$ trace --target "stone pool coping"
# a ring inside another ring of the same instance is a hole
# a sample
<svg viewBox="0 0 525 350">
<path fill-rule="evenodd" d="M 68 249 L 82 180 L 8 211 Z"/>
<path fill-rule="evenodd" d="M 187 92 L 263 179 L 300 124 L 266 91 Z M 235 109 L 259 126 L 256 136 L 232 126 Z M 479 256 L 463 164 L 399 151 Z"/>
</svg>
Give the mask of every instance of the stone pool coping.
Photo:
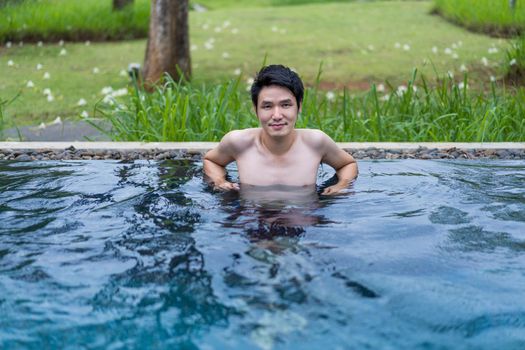
<svg viewBox="0 0 525 350">
<path fill-rule="evenodd" d="M 176 158 L 199 158 L 205 152 L 215 146 L 217 142 L 152 142 L 148 143 L 138 142 L 69 142 L 0 142 L 0 160 L 25 160 L 70 159 L 165 159 Z M 411 143 L 375 142 L 350 142 L 337 144 L 358 159 L 404 159 L 408 158 L 427 159 L 470 159 L 487 158 L 510 159 L 525 159 L 525 142 L 467 143 L 446 143 L 424 142 Z"/>
</svg>

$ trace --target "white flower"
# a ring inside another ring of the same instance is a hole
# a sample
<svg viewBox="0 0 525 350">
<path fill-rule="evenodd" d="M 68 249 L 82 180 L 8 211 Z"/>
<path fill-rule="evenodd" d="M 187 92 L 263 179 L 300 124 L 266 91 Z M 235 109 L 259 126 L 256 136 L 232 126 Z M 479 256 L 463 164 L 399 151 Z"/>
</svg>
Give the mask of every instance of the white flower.
<svg viewBox="0 0 525 350">
<path fill-rule="evenodd" d="M 112 106 L 115 104 L 115 100 L 114 99 L 111 95 L 107 95 L 103 98 L 103 102 Z"/>
<path fill-rule="evenodd" d="M 517 63 L 517 61 L 514 57 L 509 63 L 511 66 L 518 64 Z"/>
<path fill-rule="evenodd" d="M 62 121 L 60 116 L 58 116 L 48 125 L 51 125 L 62 124 Z"/>
<path fill-rule="evenodd" d="M 394 47 L 398 49 L 401 48 L 401 44 L 398 42 L 397 41 L 394 45 Z"/>
<path fill-rule="evenodd" d="M 484 66 L 488 66 L 489 62 L 487 58 L 486 57 L 482 57 L 481 61 Z"/>
<path fill-rule="evenodd" d="M 40 130 L 41 130 L 46 128 L 46 124 L 43 122 L 36 128 Z"/>
<path fill-rule="evenodd" d="M 223 22 L 223 27 L 226 28 L 230 26 L 231 22 L 227 20 Z"/>
<path fill-rule="evenodd" d="M 113 88 L 111 86 L 107 86 L 103 88 L 102 87 L 101 94 L 106 95 L 111 94 L 113 92 Z"/>
<path fill-rule="evenodd" d="M 460 47 L 463 45 L 462 41 L 458 41 L 457 45 Z"/>
<path fill-rule="evenodd" d="M 222 28 L 220 27 L 215 27 L 214 31 L 217 33 L 221 32 L 222 30 Z"/>
<path fill-rule="evenodd" d="M 83 106 L 87 104 L 87 101 L 85 99 L 81 98 L 78 102 L 77 105 L 79 106 Z"/>
<path fill-rule="evenodd" d="M 240 68 L 236 68 L 234 71 L 234 75 L 241 75 L 241 71 L 242 72 Z"/>
<path fill-rule="evenodd" d="M 39 63 L 36 65 L 36 69 L 39 70 L 41 70 L 43 67 L 43 65 Z"/>
<path fill-rule="evenodd" d="M 451 72 L 450 69 L 447 73 L 448 77 L 451 79 L 455 78 L 454 77 L 454 74 L 452 70 Z"/>
<path fill-rule="evenodd" d="M 85 46 L 90 46 L 91 43 L 88 39 L 85 43 Z"/>
<path fill-rule="evenodd" d="M 12 44 L 12 42 L 8 41 L 6 44 L 6 48 L 11 48 Z"/>
<path fill-rule="evenodd" d="M 95 67 L 94 67 L 92 71 L 94 75 L 95 74 L 98 74 L 100 72 L 99 68 Z"/>
<path fill-rule="evenodd" d="M 54 101 L 54 96 L 52 94 L 48 94 L 50 95 L 47 95 L 47 101 L 50 102 Z"/>
<path fill-rule="evenodd" d="M 408 44 L 404 44 L 403 46 L 403 50 L 408 51 L 410 50 L 410 46 Z"/>
<path fill-rule="evenodd" d="M 384 92 L 385 91 L 385 87 L 384 84 L 381 83 L 377 85 L 376 90 L 376 91 L 380 92 Z"/>
<path fill-rule="evenodd" d="M 209 29 L 209 24 L 207 23 L 202 25 L 202 29 L 205 30 Z"/>
<path fill-rule="evenodd" d="M 43 94 L 46 95 L 51 95 L 51 90 L 49 88 L 45 88 L 43 91 Z"/>
<path fill-rule="evenodd" d="M 497 81 L 496 80 L 495 76 L 490 75 L 492 76 L 490 76 L 490 81 L 493 82 Z"/>
<path fill-rule="evenodd" d="M 452 54 L 452 50 L 451 49 L 447 47 L 447 48 L 444 49 L 444 53 L 448 55 L 451 55 Z"/>
<path fill-rule="evenodd" d="M 193 44 L 192 46 L 191 44 L 190 50 L 192 51 L 196 51 L 198 48 L 198 46 Z"/>
<path fill-rule="evenodd" d="M 124 96 L 128 94 L 128 92 L 127 88 L 124 88 L 116 90 L 111 93 L 111 96 L 116 97 Z"/>
<path fill-rule="evenodd" d="M 60 40 L 59 42 L 59 46 L 63 46 L 64 44 L 64 40 Z"/>
<path fill-rule="evenodd" d="M 223 52 L 222 55 L 223 58 L 226 59 L 230 58 L 230 56 L 228 52 Z"/>
<path fill-rule="evenodd" d="M 82 118 L 88 118 L 89 116 L 88 112 L 84 110 L 80 115 Z"/>
<path fill-rule="evenodd" d="M 214 47 L 213 43 L 212 43 L 208 41 L 207 43 L 206 41 L 204 45 L 207 50 L 212 50 Z"/>
<path fill-rule="evenodd" d="M 465 64 L 462 64 L 459 69 L 460 69 L 461 72 L 467 72 L 468 70 Z"/>
<path fill-rule="evenodd" d="M 43 46 L 43 42 L 42 41 L 38 41 L 37 45 L 38 47 L 42 47 Z"/>
<path fill-rule="evenodd" d="M 373 51 L 375 49 L 373 45 L 369 44 L 368 46 L 368 50 Z"/>
<path fill-rule="evenodd" d="M 128 75 L 127 71 L 123 69 L 121 71 L 120 69 L 119 76 L 123 77 L 127 77 Z"/>
<path fill-rule="evenodd" d="M 254 82 L 254 78 L 251 77 L 247 79 L 246 82 L 248 85 L 252 85 Z"/>
<path fill-rule="evenodd" d="M 402 96 L 408 89 L 407 90 L 407 86 L 403 85 L 399 85 L 401 86 L 398 86 L 397 91 L 398 92 L 396 92 L 398 96 Z"/>
<path fill-rule="evenodd" d="M 459 59 L 459 55 L 457 53 L 453 53 L 452 56 L 453 59 Z"/>
<path fill-rule="evenodd" d="M 62 48 L 59 54 L 61 56 L 65 56 L 67 53 L 66 49 L 63 48 L 63 50 Z"/>
<path fill-rule="evenodd" d="M 233 34 L 237 34 L 239 32 L 238 28 L 232 28 L 231 33 Z"/>
<path fill-rule="evenodd" d="M 498 52 L 498 49 L 496 47 L 492 47 L 488 49 L 488 53 L 490 54 L 494 54 Z"/>
<path fill-rule="evenodd" d="M 43 78 L 44 79 L 50 79 L 50 73 L 49 72 L 45 72 Z"/>
<path fill-rule="evenodd" d="M 388 101 L 390 97 L 390 95 L 388 94 L 386 94 L 379 99 L 382 101 Z"/>
<path fill-rule="evenodd" d="M 335 98 L 335 93 L 331 91 L 329 91 L 326 93 L 326 97 L 329 101 L 333 101 Z"/>
<path fill-rule="evenodd" d="M 7 65 L 11 67 L 12 66 L 14 66 L 14 62 L 11 60 L 10 59 L 7 63 Z"/>
<path fill-rule="evenodd" d="M 279 30 L 276 26 L 272 26 L 271 30 L 273 31 L 271 32 L 277 32 Z"/>
<path fill-rule="evenodd" d="M 459 84 L 457 85 L 459 89 L 465 89 L 463 88 L 467 89 L 468 87 L 469 86 L 464 84 L 466 83 L 462 82 L 459 82 L 461 83 L 457 83 Z"/>
<path fill-rule="evenodd" d="M 28 88 L 32 88 L 34 87 L 34 83 L 30 80 L 29 80 L 26 85 Z"/>
<path fill-rule="evenodd" d="M 435 54 L 439 53 L 438 52 L 438 48 L 435 46 L 432 47 L 432 52 Z"/>
</svg>

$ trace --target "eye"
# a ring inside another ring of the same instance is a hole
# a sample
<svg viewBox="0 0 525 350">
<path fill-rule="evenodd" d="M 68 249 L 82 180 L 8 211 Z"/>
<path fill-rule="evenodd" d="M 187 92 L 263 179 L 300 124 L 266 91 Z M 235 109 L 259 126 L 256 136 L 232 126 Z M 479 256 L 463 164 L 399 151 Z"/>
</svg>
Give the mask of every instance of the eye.
<svg viewBox="0 0 525 350">
<path fill-rule="evenodd" d="M 285 108 L 289 108 L 293 105 L 289 102 L 286 102 L 282 104 L 282 107 Z"/>
</svg>

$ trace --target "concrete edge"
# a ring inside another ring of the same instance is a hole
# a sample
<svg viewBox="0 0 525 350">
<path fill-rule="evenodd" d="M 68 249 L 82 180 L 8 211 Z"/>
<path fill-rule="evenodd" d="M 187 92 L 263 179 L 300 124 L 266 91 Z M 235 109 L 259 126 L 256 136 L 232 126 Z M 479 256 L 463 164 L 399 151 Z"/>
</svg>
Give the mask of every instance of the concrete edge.
<svg viewBox="0 0 525 350">
<path fill-rule="evenodd" d="M 63 150 L 73 148 L 77 150 L 105 150 L 116 151 L 153 150 L 166 151 L 181 150 L 191 153 L 202 153 L 216 146 L 218 142 L 151 142 L 147 143 L 141 142 L 75 142 L 0 142 L 0 151 L 5 150 Z M 343 142 L 338 144 L 342 149 L 349 150 L 363 150 L 373 148 L 387 150 L 416 150 L 422 148 L 443 150 L 447 149 L 484 150 L 525 149 L 525 142 L 505 142 L 483 143 L 461 143 L 449 142 L 445 143 L 435 142 L 403 142 L 399 143 L 395 142 Z"/>
</svg>

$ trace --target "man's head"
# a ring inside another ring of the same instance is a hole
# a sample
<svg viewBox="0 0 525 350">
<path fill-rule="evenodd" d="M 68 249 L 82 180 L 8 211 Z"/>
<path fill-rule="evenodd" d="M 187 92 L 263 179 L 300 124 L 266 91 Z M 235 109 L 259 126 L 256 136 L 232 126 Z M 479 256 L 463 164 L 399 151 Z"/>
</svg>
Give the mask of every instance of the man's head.
<svg viewBox="0 0 525 350">
<path fill-rule="evenodd" d="M 257 107 L 259 95 L 263 88 L 273 85 L 283 87 L 291 91 L 295 98 L 298 106 L 300 107 L 302 103 L 304 92 L 304 87 L 302 82 L 298 75 L 290 69 L 282 65 L 269 65 L 262 68 L 257 75 L 251 88 L 251 94 L 253 105 Z"/>
</svg>

